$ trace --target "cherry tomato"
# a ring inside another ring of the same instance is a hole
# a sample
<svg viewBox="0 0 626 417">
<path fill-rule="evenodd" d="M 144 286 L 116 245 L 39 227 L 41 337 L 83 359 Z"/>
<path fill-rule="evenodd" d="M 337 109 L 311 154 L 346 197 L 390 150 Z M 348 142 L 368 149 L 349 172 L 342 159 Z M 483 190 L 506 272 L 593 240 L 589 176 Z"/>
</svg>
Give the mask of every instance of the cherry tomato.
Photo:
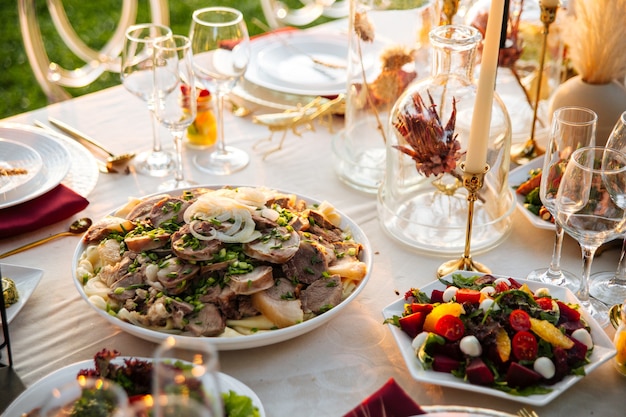
<svg viewBox="0 0 626 417">
<path fill-rule="evenodd" d="M 533 334 L 527 331 L 519 331 L 513 336 L 512 343 L 512 350 L 515 357 L 519 360 L 533 360 L 537 356 L 538 348 L 537 340 Z"/>
<path fill-rule="evenodd" d="M 497 293 L 499 293 L 510 290 L 510 289 L 509 285 L 505 282 L 500 281 L 495 284 L 495 288 Z"/>
<path fill-rule="evenodd" d="M 528 331 L 531 327 L 530 318 L 529 314 L 525 311 L 520 309 L 514 309 L 510 314 L 509 318 L 509 322 L 512 328 L 516 331 Z"/>
<path fill-rule="evenodd" d="M 548 297 L 543 297 L 535 299 L 536 303 L 538 304 L 540 308 L 547 311 L 552 310 L 553 305 L 552 303 L 552 299 Z"/>
<path fill-rule="evenodd" d="M 456 293 L 456 301 L 459 303 L 466 303 L 464 302 L 473 303 L 479 303 L 481 295 L 480 291 L 472 289 L 464 288 L 459 288 Z"/>
<path fill-rule="evenodd" d="M 456 341 L 462 338 L 465 332 L 465 328 L 463 323 L 460 318 L 452 315 L 444 315 L 437 321 L 435 325 L 434 332 L 450 341 Z"/>
</svg>

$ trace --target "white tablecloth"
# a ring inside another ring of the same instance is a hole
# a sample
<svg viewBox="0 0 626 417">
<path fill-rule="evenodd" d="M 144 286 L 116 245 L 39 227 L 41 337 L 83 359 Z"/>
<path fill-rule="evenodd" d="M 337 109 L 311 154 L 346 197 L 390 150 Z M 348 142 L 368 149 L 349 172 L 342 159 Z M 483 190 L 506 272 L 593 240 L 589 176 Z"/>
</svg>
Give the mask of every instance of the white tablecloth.
<svg viewBox="0 0 626 417">
<path fill-rule="evenodd" d="M 383 232 L 377 217 L 375 197 L 357 191 L 343 184 L 334 173 L 330 149 L 332 134 L 322 125 L 298 138 L 289 132 L 283 150 L 263 161 L 252 145 L 269 134 L 266 128 L 252 123 L 250 119 L 237 118 L 228 113 L 226 129 L 229 143 L 243 148 L 251 154 L 251 163 L 244 171 L 225 177 L 210 176 L 199 171 L 189 162 L 186 167 L 187 176 L 202 184 L 260 185 L 294 191 L 322 200 L 328 200 L 358 223 L 371 241 L 374 261 L 371 280 L 358 298 L 337 317 L 321 327 L 298 338 L 267 347 L 220 353 L 221 370 L 250 386 L 262 400 L 268 416 L 341 416 L 392 377 L 421 405 L 450 404 L 479 406 L 514 412 L 521 407 L 519 403 L 418 382 L 412 379 L 389 330 L 382 323 L 381 310 L 411 286 L 419 286 L 434 280 L 437 267 L 450 258 L 438 258 L 416 253 L 397 243 Z M 104 320 L 81 299 L 72 282 L 71 260 L 79 238 L 67 237 L 6 259 L 1 262 L 41 268 L 45 271 L 42 281 L 24 308 L 10 325 L 16 371 L 27 385 L 63 366 L 90 358 L 102 348 L 117 349 L 124 355 L 150 356 L 156 345 L 127 334 Z M 27 124 L 53 116 L 95 137 L 116 152 L 145 150 L 151 147 L 150 119 L 145 105 L 119 86 L 5 120 Z M 622 416 L 626 382 L 609 361 L 548 405 L 537 410 L 541 416 Z M 515 212 L 513 232 L 499 247 L 482 254 L 473 254 L 474 258 L 490 267 L 496 273 L 524 278 L 531 269 L 548 266 L 553 244 L 553 232 L 534 228 L 520 213 Z M 97 219 L 126 202 L 129 196 L 140 196 L 155 192 L 160 179 L 145 176 L 100 174 L 97 186 L 89 196 L 90 204 L 81 214 Z M 34 232 L 0 241 L 0 252 L 65 229 L 70 219 Z M 564 246 L 563 267 L 578 272 L 581 266 L 579 247 L 568 237 Z M 619 252 L 611 249 L 594 262 L 594 271 L 614 270 Z M 163 131 L 164 143 L 169 144 L 167 132 Z M 187 158 L 195 151 L 185 149 Z"/>
</svg>

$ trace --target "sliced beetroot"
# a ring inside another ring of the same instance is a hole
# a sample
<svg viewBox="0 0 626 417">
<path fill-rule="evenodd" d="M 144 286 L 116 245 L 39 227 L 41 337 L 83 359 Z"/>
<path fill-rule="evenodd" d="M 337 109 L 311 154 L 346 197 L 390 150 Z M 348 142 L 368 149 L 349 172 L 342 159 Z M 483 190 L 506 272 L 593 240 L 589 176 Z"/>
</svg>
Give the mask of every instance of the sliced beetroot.
<svg viewBox="0 0 626 417">
<path fill-rule="evenodd" d="M 425 319 L 427 313 L 420 312 L 416 312 L 406 316 L 399 319 L 399 324 L 402 330 L 409 335 L 409 337 L 413 338 L 422 332 Z"/>
<path fill-rule="evenodd" d="M 474 358 L 466 368 L 466 374 L 468 379 L 472 384 L 481 385 L 491 385 L 494 381 L 494 375 L 482 359 L 478 358 Z"/>
<path fill-rule="evenodd" d="M 439 303 L 443 302 L 443 295 L 444 291 L 440 290 L 434 289 L 431 294 L 431 303 Z"/>
<path fill-rule="evenodd" d="M 576 330 L 582 328 L 584 328 L 584 323 L 580 321 L 565 321 L 567 322 L 562 322 L 558 327 L 564 330 L 566 334 L 570 335 Z"/>
<path fill-rule="evenodd" d="M 567 353 L 567 362 L 570 367 L 575 367 L 580 365 L 585 359 L 587 352 L 587 346 L 583 343 L 576 339 L 572 338 L 570 339 L 574 341 L 574 346 L 566 351 Z"/>
<path fill-rule="evenodd" d="M 439 372 L 444 372 L 449 373 L 460 368 L 461 362 L 457 360 L 451 358 L 445 355 L 438 354 L 433 356 L 433 360 L 432 367 L 433 370 Z"/>
<path fill-rule="evenodd" d="M 568 321 L 572 321 L 577 322 L 580 320 L 581 315 L 579 311 L 571 307 L 565 303 L 558 300 L 556 301 L 560 311 L 560 318 L 564 318 Z"/>
<path fill-rule="evenodd" d="M 506 380 L 509 386 L 514 387 L 523 388 L 532 385 L 536 383 L 542 378 L 540 374 L 533 370 L 522 365 L 517 362 L 512 362 L 510 365 L 506 375 Z"/>
</svg>

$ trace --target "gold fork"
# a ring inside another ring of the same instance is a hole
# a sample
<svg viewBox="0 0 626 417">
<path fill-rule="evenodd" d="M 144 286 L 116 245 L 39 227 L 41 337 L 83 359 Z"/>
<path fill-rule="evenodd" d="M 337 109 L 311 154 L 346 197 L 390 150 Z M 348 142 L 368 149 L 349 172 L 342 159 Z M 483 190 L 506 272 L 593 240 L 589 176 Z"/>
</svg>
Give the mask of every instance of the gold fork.
<svg viewBox="0 0 626 417">
<path fill-rule="evenodd" d="M 531 409 L 521 408 L 517 413 L 518 416 L 523 417 L 538 417 L 538 414 L 534 411 Z"/>
</svg>

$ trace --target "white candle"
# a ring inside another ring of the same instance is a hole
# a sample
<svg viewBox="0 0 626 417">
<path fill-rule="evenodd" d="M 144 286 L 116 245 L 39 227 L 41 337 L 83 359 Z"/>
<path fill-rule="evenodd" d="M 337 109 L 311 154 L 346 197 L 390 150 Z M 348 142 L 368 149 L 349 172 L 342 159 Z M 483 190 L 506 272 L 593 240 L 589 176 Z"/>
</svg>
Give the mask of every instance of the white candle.
<svg viewBox="0 0 626 417">
<path fill-rule="evenodd" d="M 482 173 L 486 165 L 487 151 L 491 119 L 491 114 L 497 69 L 502 20 L 503 20 L 504 0 L 492 0 L 489 14 L 483 47 L 481 65 L 469 139 L 465 163 L 465 171 L 474 174 Z"/>
<path fill-rule="evenodd" d="M 559 7 L 560 0 L 541 0 L 540 3 L 541 6 L 548 8 L 554 8 Z"/>
</svg>

